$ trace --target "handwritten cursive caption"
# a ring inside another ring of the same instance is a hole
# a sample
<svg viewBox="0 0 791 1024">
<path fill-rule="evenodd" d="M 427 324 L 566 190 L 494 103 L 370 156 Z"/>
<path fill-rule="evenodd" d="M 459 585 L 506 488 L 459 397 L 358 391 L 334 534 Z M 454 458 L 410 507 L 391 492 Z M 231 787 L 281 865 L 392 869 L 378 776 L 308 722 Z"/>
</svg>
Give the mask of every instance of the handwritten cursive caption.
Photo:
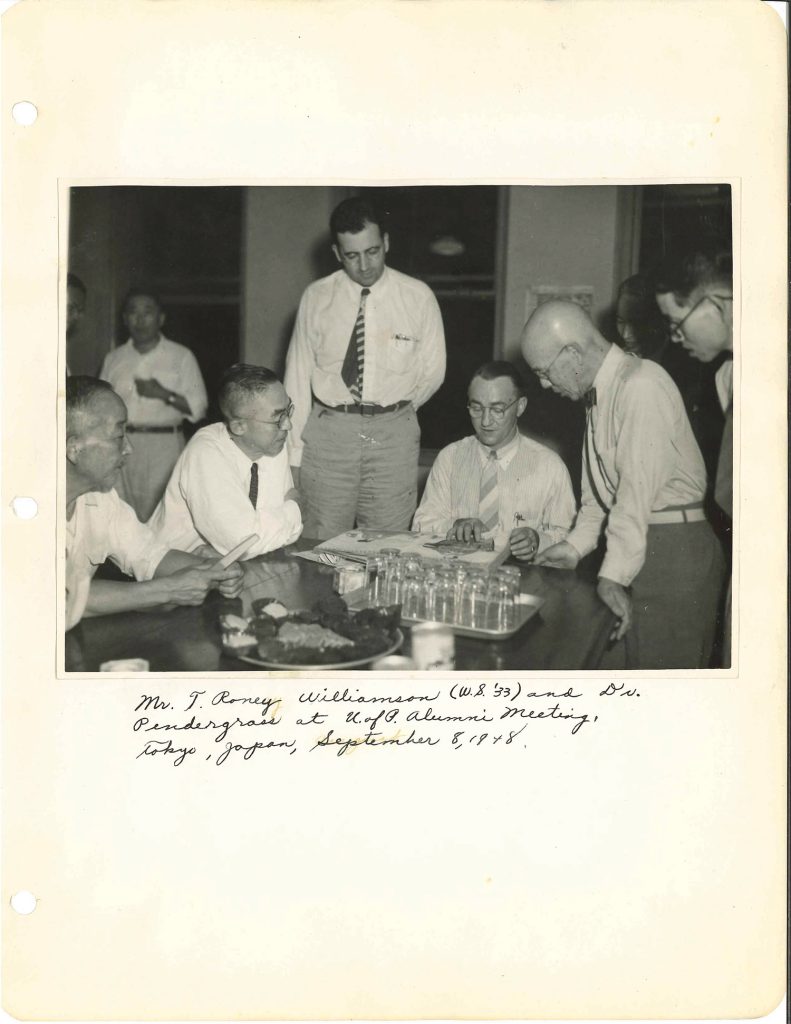
<svg viewBox="0 0 791 1024">
<path fill-rule="evenodd" d="M 613 701 L 638 700 L 641 693 L 632 685 L 616 682 L 590 687 L 575 685 L 553 689 L 517 682 L 465 682 L 383 694 L 370 687 L 320 686 L 286 693 L 248 694 L 230 690 L 193 689 L 185 700 L 166 699 L 160 695 L 141 694 L 135 703 L 132 730 L 143 742 L 136 759 L 179 767 L 191 761 L 206 760 L 219 767 L 232 761 L 261 762 L 267 755 L 341 757 L 359 749 L 441 747 L 454 752 L 491 747 L 525 749 L 534 730 L 547 730 L 572 738 L 595 727 L 604 708 Z"/>
</svg>

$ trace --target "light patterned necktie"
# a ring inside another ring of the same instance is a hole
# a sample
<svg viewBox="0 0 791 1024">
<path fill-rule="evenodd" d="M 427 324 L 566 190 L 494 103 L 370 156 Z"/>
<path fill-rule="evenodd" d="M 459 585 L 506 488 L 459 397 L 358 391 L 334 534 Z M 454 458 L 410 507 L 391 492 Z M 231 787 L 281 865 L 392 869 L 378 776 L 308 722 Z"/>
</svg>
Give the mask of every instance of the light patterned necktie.
<svg viewBox="0 0 791 1024">
<path fill-rule="evenodd" d="M 371 290 L 367 288 L 362 288 L 360 302 L 357 316 L 347 349 L 341 372 L 341 376 L 344 383 L 351 392 L 357 402 L 361 401 L 363 389 L 365 334 L 365 309 L 367 297 Z"/>
<path fill-rule="evenodd" d="M 479 506 L 479 518 L 483 522 L 485 531 L 491 531 L 497 528 L 499 521 L 498 458 L 496 450 L 490 450 L 481 478 Z"/>
</svg>

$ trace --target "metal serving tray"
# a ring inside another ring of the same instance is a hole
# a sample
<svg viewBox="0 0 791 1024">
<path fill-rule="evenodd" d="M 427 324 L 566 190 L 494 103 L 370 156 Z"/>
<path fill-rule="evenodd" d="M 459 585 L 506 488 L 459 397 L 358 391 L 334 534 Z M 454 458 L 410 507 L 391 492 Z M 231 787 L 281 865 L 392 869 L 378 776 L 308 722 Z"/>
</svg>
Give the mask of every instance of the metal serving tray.
<svg viewBox="0 0 791 1024">
<path fill-rule="evenodd" d="M 544 603 L 544 599 L 530 594 L 520 594 L 515 610 L 515 625 L 504 630 L 473 628 L 452 623 L 448 624 L 453 631 L 455 635 L 496 641 L 508 639 L 513 636 L 524 626 L 526 622 L 536 614 Z M 342 595 L 349 608 L 353 610 L 359 610 L 370 606 L 366 598 L 365 590 L 361 588 Z M 405 625 L 416 625 L 428 620 L 410 618 L 402 616 L 401 623 Z"/>
</svg>

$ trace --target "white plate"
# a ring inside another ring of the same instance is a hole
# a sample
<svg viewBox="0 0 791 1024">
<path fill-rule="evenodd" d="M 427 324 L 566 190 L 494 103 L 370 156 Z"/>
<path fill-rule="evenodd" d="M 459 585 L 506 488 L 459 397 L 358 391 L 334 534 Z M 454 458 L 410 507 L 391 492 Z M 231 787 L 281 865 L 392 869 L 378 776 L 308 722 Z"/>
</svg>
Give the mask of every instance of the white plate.
<svg viewBox="0 0 791 1024">
<path fill-rule="evenodd" d="M 270 669 L 285 671 L 301 670 L 318 671 L 334 671 L 362 667 L 378 659 L 392 654 L 398 651 L 403 644 L 404 636 L 400 629 L 396 629 L 394 642 L 385 649 L 381 651 L 364 658 L 343 662 L 311 664 L 280 663 L 261 659 L 250 655 L 236 655 L 224 649 L 224 653 L 228 654 L 247 663 Z"/>
</svg>

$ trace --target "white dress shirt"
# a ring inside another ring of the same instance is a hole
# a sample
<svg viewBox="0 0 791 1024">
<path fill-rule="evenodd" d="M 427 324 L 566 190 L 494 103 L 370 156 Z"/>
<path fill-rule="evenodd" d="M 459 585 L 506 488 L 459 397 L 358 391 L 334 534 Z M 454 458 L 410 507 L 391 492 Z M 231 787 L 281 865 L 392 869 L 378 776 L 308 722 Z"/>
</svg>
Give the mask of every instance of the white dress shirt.
<svg viewBox="0 0 791 1024">
<path fill-rule="evenodd" d="M 569 474 L 561 458 L 545 446 L 518 433 L 514 439 L 498 451 L 497 465 L 499 504 L 499 524 L 495 533 L 508 535 L 514 528 L 531 527 L 539 534 L 540 550 L 564 538 L 572 524 L 576 510 Z M 430 473 L 422 500 L 413 520 L 413 530 L 445 534 L 458 518 L 478 518 L 481 479 L 490 451 L 473 435 L 447 446 L 439 452 Z"/>
<path fill-rule="evenodd" d="M 167 546 L 158 542 L 149 526 L 140 523 L 132 508 L 119 497 L 115 490 L 107 492 L 89 492 L 79 496 L 76 500 L 72 518 L 66 520 L 66 630 L 72 628 L 83 616 L 87 602 L 92 578 L 99 566 L 109 558 L 125 573 L 140 581 L 151 579 L 158 565 L 168 550 Z"/>
<path fill-rule="evenodd" d="M 184 412 L 158 399 L 139 396 L 135 383 L 136 378 L 158 380 L 163 387 L 184 397 L 190 408 L 189 421 L 196 422 L 204 417 L 208 405 L 206 391 L 196 358 L 189 349 L 160 335 L 157 345 L 147 353 L 140 353 L 135 347 L 132 339 L 108 353 L 103 362 L 100 377 L 110 383 L 126 405 L 130 424 L 136 426 L 178 426 L 185 417 Z"/>
<path fill-rule="evenodd" d="M 438 389 L 444 379 L 446 360 L 444 332 L 438 303 L 431 290 L 422 282 L 387 267 L 371 289 L 366 301 L 363 402 L 386 406 L 408 399 L 417 410 Z M 289 452 L 292 465 L 302 465 L 302 433 L 311 410 L 311 392 L 323 403 L 330 406 L 353 403 L 355 399 L 342 380 L 341 371 L 359 309 L 362 287 L 351 280 L 342 269 L 309 285 L 301 299 L 287 357 L 284 385 L 295 406 L 292 431 L 289 436 Z"/>
<path fill-rule="evenodd" d="M 292 543 L 302 532 L 301 514 L 297 503 L 284 497 L 294 487 L 285 447 L 277 456 L 263 456 L 256 461 L 258 468 L 258 487 L 257 503 L 254 509 L 249 497 L 252 461 L 232 440 L 224 423 L 216 423 L 203 428 L 194 435 L 178 459 L 163 497 L 149 522 L 159 541 L 169 547 L 188 552 L 206 542 L 225 555 L 242 540 L 256 532 L 260 538 L 242 557 L 250 558 Z"/>
<path fill-rule="evenodd" d="M 650 512 L 702 502 L 706 487 L 706 474 L 703 459 L 695 439 L 678 389 L 668 374 L 657 364 L 626 353 L 613 344 L 594 380 L 596 403 L 589 411 L 583 448 L 582 505 L 568 540 L 583 557 L 595 548 L 606 518 L 606 553 L 599 575 L 628 587 L 644 565 Z"/>
</svg>

